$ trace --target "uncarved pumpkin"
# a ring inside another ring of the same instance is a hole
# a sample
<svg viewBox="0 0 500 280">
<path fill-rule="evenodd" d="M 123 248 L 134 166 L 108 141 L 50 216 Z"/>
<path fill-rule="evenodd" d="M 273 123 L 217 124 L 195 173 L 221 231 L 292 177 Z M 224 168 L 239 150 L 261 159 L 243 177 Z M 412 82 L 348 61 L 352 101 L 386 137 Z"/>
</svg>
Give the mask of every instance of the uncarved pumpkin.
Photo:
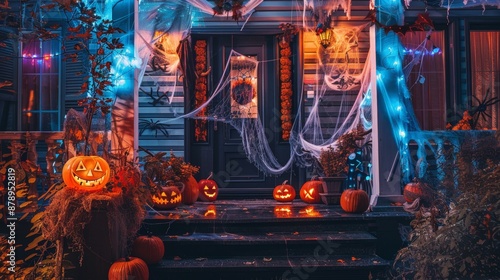
<svg viewBox="0 0 500 280">
<path fill-rule="evenodd" d="M 296 192 L 293 186 L 292 186 L 286 183 L 289 181 L 285 181 L 280 185 L 276 186 L 273 191 L 273 197 L 276 201 L 281 202 L 290 202 L 294 200 L 296 196 Z"/>
<path fill-rule="evenodd" d="M 143 260 L 148 264 L 155 264 L 159 262 L 163 258 L 165 251 L 164 243 L 162 239 L 156 236 L 150 235 L 143 235 L 145 236 L 140 236 L 135 239 L 133 243 L 131 255 L 139 258 Z"/>
<path fill-rule="evenodd" d="M 314 177 L 309 181 L 305 182 L 302 186 L 299 193 L 302 200 L 307 203 L 319 203 L 321 202 L 321 198 L 320 193 L 322 190 L 322 182 L 315 177 Z"/>
<path fill-rule="evenodd" d="M 340 203 L 341 207 L 345 212 L 352 213 L 363 213 L 368 209 L 369 205 L 369 201 L 368 194 L 364 190 L 354 189 L 346 189 L 342 194 L 340 199 Z"/>
<path fill-rule="evenodd" d="M 213 174 L 214 173 L 210 173 L 210 175 L 207 179 L 203 179 L 198 182 L 199 196 L 200 197 L 198 197 L 200 201 L 208 202 L 212 202 L 216 200 L 218 196 L 218 187 L 217 183 L 213 180 L 211 178 Z"/>
<path fill-rule="evenodd" d="M 415 179 L 407 184 L 406 184 L 403 191 L 403 195 L 406 201 L 406 202 L 411 203 L 418 198 L 422 198 L 423 196 L 423 188 L 422 184 L 424 184 L 417 180 L 419 179 Z"/>
<path fill-rule="evenodd" d="M 126 258 L 122 258 L 113 263 L 110 268 L 108 272 L 108 280 L 123 280 L 127 279 L 144 280 L 149 280 L 149 270 L 147 265 L 142 259 L 135 257 L 128 257 Z"/>
<path fill-rule="evenodd" d="M 88 192 L 93 192 L 102 190 L 106 185 L 110 177 L 110 169 L 108 164 L 102 157 L 96 156 L 75 156 L 67 161 L 64 166 L 62 172 L 63 179 L 67 186 L 80 190 Z"/>
<path fill-rule="evenodd" d="M 187 205 L 191 205 L 195 203 L 197 201 L 199 194 L 198 182 L 196 180 L 193 176 L 191 176 L 182 182 L 185 186 L 182 196 L 182 203 L 186 204 Z"/>
</svg>

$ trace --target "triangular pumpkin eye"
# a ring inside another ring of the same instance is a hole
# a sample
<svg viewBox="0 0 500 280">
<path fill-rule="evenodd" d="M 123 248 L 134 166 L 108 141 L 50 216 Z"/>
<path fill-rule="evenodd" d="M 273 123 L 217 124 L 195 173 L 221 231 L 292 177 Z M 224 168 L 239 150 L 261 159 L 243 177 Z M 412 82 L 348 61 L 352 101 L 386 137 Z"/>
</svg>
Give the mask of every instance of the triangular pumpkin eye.
<svg viewBox="0 0 500 280">
<path fill-rule="evenodd" d="M 284 189 L 284 192 L 289 192 L 288 189 Z"/>
<path fill-rule="evenodd" d="M 166 197 L 167 196 L 165 192 L 161 192 L 161 197 Z"/>
<path fill-rule="evenodd" d="M 209 189 L 207 185 L 205 185 L 204 190 L 208 190 Z"/>
<path fill-rule="evenodd" d="M 216 186 L 213 186 L 212 189 L 215 190 L 216 188 Z"/>
<path fill-rule="evenodd" d="M 178 194 L 174 191 L 172 191 L 171 196 L 174 197 Z"/>
<path fill-rule="evenodd" d="M 77 167 L 76 171 L 79 171 L 86 170 L 86 168 L 82 161 L 80 161 Z"/>
<path fill-rule="evenodd" d="M 99 162 L 96 162 L 96 164 L 94 168 L 94 171 L 97 171 L 102 172 L 102 168 Z"/>
</svg>

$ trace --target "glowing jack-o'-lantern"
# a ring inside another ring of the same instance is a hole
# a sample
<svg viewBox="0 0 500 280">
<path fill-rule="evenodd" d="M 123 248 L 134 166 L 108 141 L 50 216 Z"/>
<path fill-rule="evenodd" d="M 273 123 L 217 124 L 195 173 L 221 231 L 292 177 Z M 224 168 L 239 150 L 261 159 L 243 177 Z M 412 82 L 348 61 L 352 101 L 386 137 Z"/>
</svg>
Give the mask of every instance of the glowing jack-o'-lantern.
<svg viewBox="0 0 500 280">
<path fill-rule="evenodd" d="M 213 180 L 211 179 L 213 175 L 212 171 L 207 179 L 203 179 L 198 182 L 199 193 L 199 197 L 198 197 L 200 201 L 208 202 L 212 202 L 216 200 L 218 196 L 218 187 L 217 183 Z"/>
<path fill-rule="evenodd" d="M 273 191 L 273 197 L 276 201 L 281 202 L 290 202 L 294 200 L 296 196 L 296 192 L 292 185 L 287 184 L 287 180 L 282 183 L 282 184 L 275 187 Z"/>
<path fill-rule="evenodd" d="M 299 193 L 300 193 L 300 197 L 304 202 L 309 203 L 319 203 L 321 202 L 321 198 L 320 193 L 322 190 L 322 182 L 315 177 L 314 177 L 309 181 L 305 182 L 302 186 Z"/>
<path fill-rule="evenodd" d="M 180 205 L 182 201 L 182 193 L 184 189 L 184 184 L 180 183 L 181 185 L 181 189 L 171 183 L 169 186 L 161 187 L 159 191 L 153 194 L 151 198 L 153 203 L 154 208 L 160 209 L 164 210 L 173 209 Z"/>
<path fill-rule="evenodd" d="M 68 160 L 64 166 L 62 172 L 63 179 L 67 186 L 88 192 L 93 192 L 101 190 L 104 188 L 110 177 L 110 169 L 108 163 L 102 158 L 98 156 L 77 156 Z"/>
</svg>

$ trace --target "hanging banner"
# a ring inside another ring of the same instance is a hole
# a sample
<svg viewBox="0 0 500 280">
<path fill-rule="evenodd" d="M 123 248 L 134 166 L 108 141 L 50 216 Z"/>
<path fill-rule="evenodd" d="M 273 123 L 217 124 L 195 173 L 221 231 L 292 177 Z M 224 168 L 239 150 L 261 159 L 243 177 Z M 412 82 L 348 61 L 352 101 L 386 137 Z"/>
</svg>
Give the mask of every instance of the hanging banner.
<svg viewBox="0 0 500 280">
<path fill-rule="evenodd" d="M 231 71 L 230 75 L 231 79 L 231 118 L 257 118 L 258 114 L 257 79 L 257 62 L 251 58 L 243 56 L 231 56 Z"/>
</svg>

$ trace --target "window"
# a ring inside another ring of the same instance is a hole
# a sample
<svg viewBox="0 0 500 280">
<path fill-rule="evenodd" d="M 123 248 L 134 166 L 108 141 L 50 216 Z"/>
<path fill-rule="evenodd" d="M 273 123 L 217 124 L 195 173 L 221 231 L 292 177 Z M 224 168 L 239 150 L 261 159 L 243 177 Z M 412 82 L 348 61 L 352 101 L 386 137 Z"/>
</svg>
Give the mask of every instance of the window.
<svg viewBox="0 0 500 280">
<path fill-rule="evenodd" d="M 475 114 L 473 118 L 476 129 L 499 129 L 500 123 L 500 102 L 494 103 L 494 98 L 498 99 L 500 94 L 500 31 L 475 30 L 471 30 L 469 34 L 470 50 L 470 68 L 471 90 L 472 97 L 471 102 L 472 108 L 475 108 Z M 488 106 L 482 106 L 480 105 L 491 104 Z"/>
<path fill-rule="evenodd" d="M 413 106 L 415 114 L 419 122 L 420 128 L 424 130 L 444 130 L 446 125 L 446 97 L 447 89 L 446 87 L 445 54 L 443 50 L 445 45 L 445 31 L 434 31 L 430 33 L 423 31 L 417 32 L 409 32 L 401 38 L 402 44 L 405 48 L 404 64 L 412 68 L 407 81 L 407 86 L 411 93 Z"/>
<path fill-rule="evenodd" d="M 21 46 L 21 69 L 22 77 L 20 81 L 21 126 L 21 130 L 42 131 L 59 131 L 61 122 L 60 117 L 60 78 L 61 46 L 60 39 L 45 40 L 41 40 L 29 34 L 24 34 Z"/>
</svg>

